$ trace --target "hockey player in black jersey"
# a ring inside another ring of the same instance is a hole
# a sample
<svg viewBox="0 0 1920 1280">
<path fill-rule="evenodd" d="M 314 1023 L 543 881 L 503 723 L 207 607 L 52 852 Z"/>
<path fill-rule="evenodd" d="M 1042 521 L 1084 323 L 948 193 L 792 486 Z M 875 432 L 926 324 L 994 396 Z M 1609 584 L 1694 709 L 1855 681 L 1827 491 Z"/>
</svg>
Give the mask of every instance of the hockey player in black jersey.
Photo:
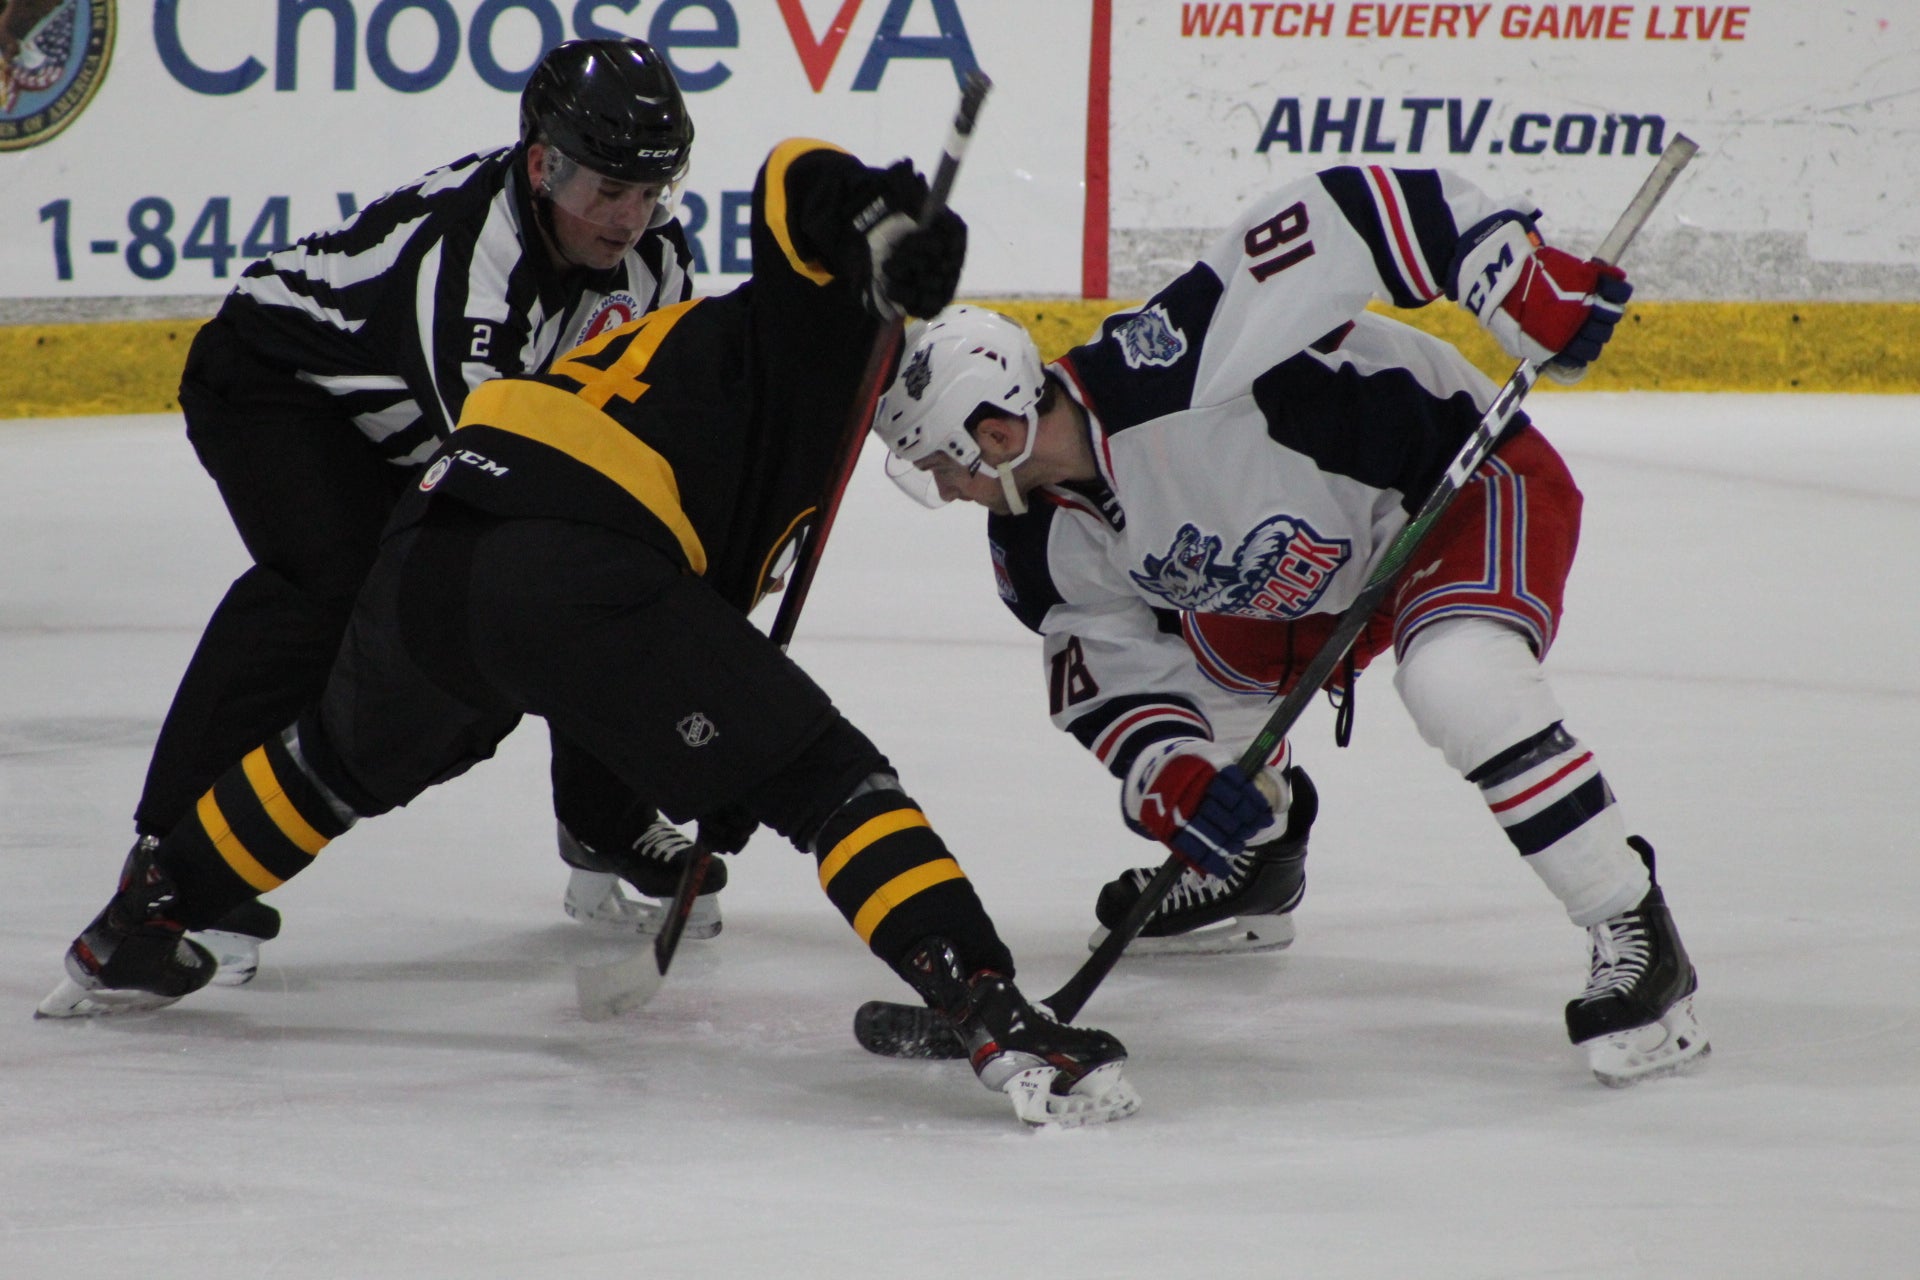
<svg viewBox="0 0 1920 1280">
<path fill-rule="evenodd" d="M 470 395 L 457 428 L 396 510 L 320 700 L 228 766 L 164 838 L 134 850 L 113 899 L 68 950 L 65 982 L 40 1005 L 43 1016 L 71 1016 L 163 1006 L 205 984 L 210 959 L 184 932 L 202 928 L 304 869 L 329 840 L 486 757 L 523 714 L 538 714 L 677 820 L 698 820 L 709 847 L 732 852 L 762 823 L 815 857 L 820 885 L 865 944 L 959 1030 L 980 1081 L 1009 1095 L 1028 1122 L 1074 1125 L 1120 1118 L 1138 1106 L 1113 1036 L 1057 1023 L 1029 1005 L 1013 982 L 1014 964 L 962 869 L 878 750 L 745 614 L 771 588 L 780 553 L 821 507 L 881 312 L 929 315 L 950 301 L 964 253 L 965 225 L 945 210 L 923 228 L 913 221 L 927 188 L 906 163 L 875 170 L 827 143 L 793 139 L 772 151 L 754 187 L 752 280 L 729 293 L 663 308 L 566 353 L 546 373 L 493 380 Z"/>
<path fill-rule="evenodd" d="M 995 572 L 1006 603 L 1044 638 L 1053 716 L 1119 778 L 1126 821 L 1192 864 L 1148 931 L 1164 950 L 1190 934 L 1211 947 L 1290 940 L 1316 797 L 1285 757 L 1250 779 L 1234 763 L 1278 694 L 1286 691 L 1487 410 L 1496 388 L 1449 345 L 1365 309 L 1372 298 L 1410 308 L 1447 296 L 1467 309 L 1512 353 L 1569 382 L 1602 352 L 1630 291 L 1620 270 L 1545 245 L 1530 204 L 1496 201 L 1452 173 L 1345 166 L 1291 183 L 1250 206 L 1204 257 L 1140 308 L 1107 318 L 1099 335 L 1044 369 L 1025 330 L 995 313 L 956 307 L 917 333 L 874 421 L 908 487 L 987 505 Z M 1333 681 L 1350 715 L 1357 671 L 1391 647 L 1397 690 L 1423 736 L 1478 790 L 1513 847 L 1589 937 L 1589 985 L 1566 1009 L 1567 1032 L 1603 1083 L 1617 1085 L 1697 1066 L 1709 1045 L 1692 1012 L 1696 977 L 1655 878 L 1652 846 L 1629 830 L 1593 752 L 1571 733 L 1540 664 L 1555 637 L 1583 499 L 1552 445 L 1518 413 L 1498 446 L 1425 539 Z M 1099 894 L 1097 940 L 1137 902 L 1151 870 L 1130 870 Z"/>
<path fill-rule="evenodd" d="M 638 315 L 691 297 L 690 252 L 669 198 L 689 159 L 694 127 L 666 61 L 637 39 L 561 44 L 540 61 L 522 94 L 517 144 L 459 160 L 375 201 L 346 222 L 253 264 L 190 348 L 180 393 L 189 439 L 217 485 L 254 563 L 231 587 L 209 621 L 162 726 L 134 817 L 139 840 L 150 843 L 176 824 L 236 754 L 287 722 L 321 690 L 390 509 L 452 430 L 473 387 L 497 376 L 542 371 L 556 354 Z M 587 753 L 556 735 L 551 766 L 561 854 L 573 867 L 564 904 L 572 916 L 630 929 L 657 927 L 658 909 L 619 891 L 621 875 L 649 895 L 670 895 L 688 842 Z M 252 905 L 204 939 L 222 955 L 221 982 L 242 983 L 253 974 L 258 940 L 278 930 L 277 912 Z M 689 937 L 718 932 L 717 899 L 708 893 L 689 922 Z"/>
</svg>

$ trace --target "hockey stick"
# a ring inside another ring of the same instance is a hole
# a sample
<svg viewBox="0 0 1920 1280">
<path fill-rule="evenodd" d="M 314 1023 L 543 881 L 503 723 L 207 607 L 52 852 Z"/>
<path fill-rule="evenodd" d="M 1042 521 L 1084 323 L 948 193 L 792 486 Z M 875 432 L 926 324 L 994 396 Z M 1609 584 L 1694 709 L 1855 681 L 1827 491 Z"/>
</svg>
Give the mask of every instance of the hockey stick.
<svg viewBox="0 0 1920 1280">
<path fill-rule="evenodd" d="M 783 650 L 788 646 L 810 589 L 828 537 L 866 439 L 881 394 L 892 376 L 904 339 L 904 322 L 897 316 L 884 321 L 874 339 L 843 436 L 835 470 L 813 529 L 806 535 L 782 593 L 782 601 L 769 635 Z M 966 76 L 959 106 L 934 177 L 917 219 L 921 227 L 927 226 L 946 206 L 958 167 L 973 132 L 979 111 L 992 82 L 977 69 Z"/>
<path fill-rule="evenodd" d="M 1345 656 L 1415 550 L 1473 474 L 1492 453 L 1509 421 L 1539 377 L 1540 368 L 1530 360 L 1522 360 L 1411 520 L 1378 558 L 1361 590 L 1295 683 L 1236 762 L 1250 776 L 1256 775 Z M 1170 892 L 1188 864 L 1171 854 L 1144 887 L 1132 908 L 1060 990 L 1041 1001 L 1059 1021 L 1071 1021 Z M 932 1010 L 877 1000 L 861 1007 L 855 1018 L 855 1035 L 868 1050 L 890 1056 L 925 1057 L 959 1056 L 959 1045 Z M 1615 263 L 1698 148 L 1689 138 L 1676 134 L 1593 257 L 1605 263 Z"/>
<path fill-rule="evenodd" d="M 820 507 L 819 518 L 798 551 L 769 636 L 783 651 L 787 648 L 813 580 L 830 531 L 866 439 L 879 398 L 894 370 L 904 339 L 904 324 L 899 317 L 885 319 L 871 346 L 836 459 L 835 469 Z M 714 853 L 703 840 L 696 840 L 652 949 L 610 964 L 576 968 L 576 992 L 581 1013 L 588 1021 L 601 1021 L 644 1006 L 661 987 Z M 959 104 L 933 180 L 916 220 L 924 228 L 946 207 L 961 159 L 970 140 L 981 105 L 992 86 L 989 78 L 977 70 L 966 75 Z"/>
<path fill-rule="evenodd" d="M 713 857 L 704 840 L 696 838 L 668 907 L 662 927 L 649 949 L 610 964 L 576 967 L 576 995 L 581 1014 L 588 1022 L 604 1021 L 646 1005 L 662 985 Z"/>
</svg>

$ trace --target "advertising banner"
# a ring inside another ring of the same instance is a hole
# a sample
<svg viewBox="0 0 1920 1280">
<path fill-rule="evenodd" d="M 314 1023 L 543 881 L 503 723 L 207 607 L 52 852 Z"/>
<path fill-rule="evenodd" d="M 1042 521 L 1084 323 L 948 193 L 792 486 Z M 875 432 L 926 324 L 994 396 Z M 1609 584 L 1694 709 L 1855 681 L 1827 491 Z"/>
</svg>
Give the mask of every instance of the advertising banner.
<svg viewBox="0 0 1920 1280">
<path fill-rule="evenodd" d="M 1294 3 L 1115 0 L 1112 80 L 1113 294 L 1134 297 L 1172 261 L 1186 262 L 1226 209 L 1307 169 L 1345 163 L 1456 169 L 1494 193 L 1527 195 L 1547 212 L 1546 230 L 1570 248 L 1595 245 L 1666 140 L 1683 132 L 1704 149 L 1632 255 L 1653 296 L 1704 299 L 1920 298 L 1920 166 L 1906 160 L 1920 144 L 1920 5 L 1907 0 L 1759 0 L 1736 4 L 1399 3 L 1335 0 Z"/>
<path fill-rule="evenodd" d="M 954 197 L 961 206 L 991 212 L 992 230 L 973 239 L 968 288 L 1077 294 L 1089 20 L 1085 3 L 983 4 L 976 0 L 5 0 L 0 21 L 0 97 L 0 297 L 223 294 L 246 263 L 442 163 L 516 139 L 518 93 L 543 50 L 564 39 L 628 34 L 652 41 L 672 62 L 697 126 L 692 172 L 679 201 L 708 289 L 741 280 L 749 267 L 745 213 L 756 168 L 774 142 L 794 134 L 826 138 L 878 163 L 906 156 L 932 170 L 967 71 L 984 67 L 998 82 Z"/>
<path fill-rule="evenodd" d="M 1534 199 L 1553 238 L 1577 249 L 1597 239 L 1667 139 L 1683 131 L 1704 150 L 1633 254 L 1644 298 L 1837 301 L 1920 297 L 1920 111 L 1920 5 L 1910 0 L 1759 0 L 1737 5 L 1185 0 L 0 0 L 0 299 L 218 298 L 246 263 L 444 162 L 514 140 L 518 89 L 544 49 L 563 39 L 624 33 L 651 40 L 667 54 L 689 98 L 699 137 L 679 213 L 692 235 L 704 289 L 727 287 L 749 269 L 743 216 L 754 171 L 771 143 L 794 133 L 831 139 L 877 162 L 905 156 L 931 167 L 966 71 L 984 69 L 996 84 L 953 199 L 974 228 L 964 291 L 972 296 L 1141 297 L 1186 263 L 1241 202 L 1292 177 L 1338 163 L 1455 168 L 1491 190 Z"/>
</svg>

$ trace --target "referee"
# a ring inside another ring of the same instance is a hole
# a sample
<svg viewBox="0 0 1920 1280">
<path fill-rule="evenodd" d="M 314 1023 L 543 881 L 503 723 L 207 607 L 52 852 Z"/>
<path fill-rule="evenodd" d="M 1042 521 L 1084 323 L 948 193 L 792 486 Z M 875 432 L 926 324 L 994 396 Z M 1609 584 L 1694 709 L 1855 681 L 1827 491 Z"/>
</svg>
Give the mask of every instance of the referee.
<svg viewBox="0 0 1920 1280">
<path fill-rule="evenodd" d="M 392 508 L 458 421 L 471 390 L 496 377 L 543 372 L 557 354 L 637 316 L 691 297 L 690 251 L 671 199 L 689 161 L 694 128 L 667 62 L 642 40 L 613 39 L 562 43 L 536 66 L 521 97 L 519 142 L 449 163 L 378 199 L 346 222 L 253 263 L 189 349 L 179 396 L 192 446 L 217 486 L 254 564 L 232 584 L 207 625 L 160 730 L 135 815 L 137 843 L 152 844 L 182 819 L 230 761 L 289 721 L 320 693 Z M 658 896 L 670 896 L 687 842 L 591 757 L 555 736 L 552 771 L 562 856 L 576 867 L 566 905 L 576 917 L 645 930 L 659 909 L 621 895 L 615 871 Z M 254 975 L 259 941 L 278 934 L 278 912 L 252 903 L 210 928 L 204 940 L 223 963 L 219 981 L 235 986 Z M 712 936 L 720 921 L 710 892 L 689 924 L 689 936 Z"/>
</svg>

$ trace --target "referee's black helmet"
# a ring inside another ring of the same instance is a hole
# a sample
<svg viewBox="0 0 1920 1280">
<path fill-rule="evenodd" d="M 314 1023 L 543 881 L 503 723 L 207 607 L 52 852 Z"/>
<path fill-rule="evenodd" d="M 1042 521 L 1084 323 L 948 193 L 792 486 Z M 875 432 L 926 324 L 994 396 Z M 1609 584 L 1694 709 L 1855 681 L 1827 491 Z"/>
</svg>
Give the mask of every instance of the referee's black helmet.
<svg viewBox="0 0 1920 1280">
<path fill-rule="evenodd" d="M 554 147 L 574 161 L 610 178 L 635 182 L 675 182 L 686 170 L 694 135 L 693 125 L 680 89 L 664 57 L 647 42 L 631 38 L 570 41 L 554 47 L 537 65 L 523 92 L 521 102 L 521 138 L 524 143 L 542 142 Z"/>
</svg>

